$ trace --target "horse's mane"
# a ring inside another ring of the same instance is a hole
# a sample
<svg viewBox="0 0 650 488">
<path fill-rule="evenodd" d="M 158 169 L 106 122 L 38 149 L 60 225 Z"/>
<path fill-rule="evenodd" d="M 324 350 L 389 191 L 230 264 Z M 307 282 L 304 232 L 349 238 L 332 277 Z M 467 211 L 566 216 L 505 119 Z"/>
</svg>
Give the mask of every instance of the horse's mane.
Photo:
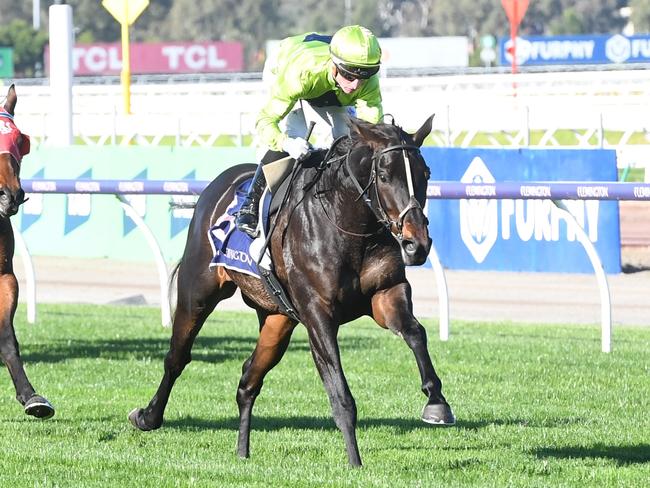
<svg viewBox="0 0 650 488">
<path fill-rule="evenodd" d="M 351 119 L 348 124 L 350 128 L 350 132 L 348 136 L 344 136 L 344 140 L 337 144 L 336 151 L 338 155 L 346 153 L 353 147 L 359 145 L 364 145 L 376 148 L 386 144 L 387 141 L 395 140 L 399 141 L 405 134 L 399 126 L 392 124 L 379 123 L 375 124 L 358 119 L 353 120 Z"/>
<path fill-rule="evenodd" d="M 350 119 L 348 123 L 350 130 L 348 135 L 341 136 L 333 142 L 329 150 L 314 155 L 316 160 L 314 166 L 316 170 L 305 186 L 305 190 L 313 187 L 329 167 L 333 170 L 329 172 L 331 177 L 337 178 L 338 169 L 343 165 L 345 159 L 355 147 L 365 147 L 372 150 L 385 146 L 391 141 L 398 141 L 404 138 L 405 134 L 400 127 L 393 124 L 378 123 L 374 124 L 358 119 Z"/>
</svg>

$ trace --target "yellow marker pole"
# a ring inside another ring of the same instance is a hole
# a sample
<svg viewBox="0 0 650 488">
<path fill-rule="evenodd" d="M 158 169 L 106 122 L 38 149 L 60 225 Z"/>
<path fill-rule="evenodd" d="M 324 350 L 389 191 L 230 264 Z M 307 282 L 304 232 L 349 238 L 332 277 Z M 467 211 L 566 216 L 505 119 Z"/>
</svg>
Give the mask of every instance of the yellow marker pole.
<svg viewBox="0 0 650 488">
<path fill-rule="evenodd" d="M 149 0 L 102 0 L 102 4 L 106 10 L 121 24 L 122 59 L 121 82 L 123 92 L 124 112 L 127 116 L 131 114 L 130 105 L 130 76 L 131 72 L 130 61 L 129 27 L 149 4 Z"/>
<path fill-rule="evenodd" d="M 130 59 L 129 36 L 129 28 L 128 19 L 124 18 L 121 23 L 122 58 L 121 82 L 123 91 L 124 113 L 127 115 L 131 114 L 130 107 Z M 123 0 L 124 4 L 124 12 L 128 12 L 128 0 Z"/>
</svg>

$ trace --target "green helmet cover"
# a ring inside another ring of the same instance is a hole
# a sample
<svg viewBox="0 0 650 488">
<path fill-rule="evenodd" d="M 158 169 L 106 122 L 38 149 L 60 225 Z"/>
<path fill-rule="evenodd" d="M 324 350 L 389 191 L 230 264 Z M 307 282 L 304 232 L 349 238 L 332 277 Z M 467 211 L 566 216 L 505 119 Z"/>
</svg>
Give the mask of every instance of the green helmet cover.
<svg viewBox="0 0 650 488">
<path fill-rule="evenodd" d="M 372 32 L 363 26 L 356 25 L 352 25 L 341 28 L 337 31 L 332 38 L 330 44 L 330 53 L 335 64 L 349 67 L 372 68 L 378 68 L 381 60 L 381 49 L 378 41 Z"/>
</svg>

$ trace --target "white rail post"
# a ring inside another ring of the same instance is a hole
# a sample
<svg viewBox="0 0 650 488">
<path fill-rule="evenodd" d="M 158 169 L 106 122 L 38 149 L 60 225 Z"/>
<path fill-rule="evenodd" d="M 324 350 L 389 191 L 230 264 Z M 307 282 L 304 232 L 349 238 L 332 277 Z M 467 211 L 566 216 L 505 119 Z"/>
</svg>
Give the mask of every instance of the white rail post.
<svg viewBox="0 0 650 488">
<path fill-rule="evenodd" d="M 436 279 L 439 305 L 439 336 L 441 341 L 447 341 L 449 337 L 449 301 L 447 284 L 444 270 L 440 261 L 435 247 L 432 243 L 428 258 L 432 265 Z"/>
<path fill-rule="evenodd" d="M 601 348 L 602 352 L 609 353 L 612 349 L 611 341 L 612 337 L 611 302 L 607 278 L 601 261 L 593 244 L 582 227 L 577 221 L 572 213 L 567 208 L 563 201 L 559 200 L 553 200 L 553 202 L 565 218 L 568 224 L 573 225 L 575 229 L 577 239 L 581 243 L 589 258 L 595 273 L 598 283 L 601 302 Z"/>
<path fill-rule="evenodd" d="M 604 124 L 603 115 L 602 111 L 600 112 L 599 113 L 599 123 L 598 134 L 599 146 L 602 150 L 605 146 L 605 135 Z"/>
<path fill-rule="evenodd" d="M 73 22 L 72 7 L 68 5 L 50 5 L 49 10 L 50 69 L 50 94 L 51 105 L 48 143 L 57 146 L 68 146 L 73 143 L 72 86 L 73 71 L 72 52 L 74 44 L 73 35 Z"/>
<path fill-rule="evenodd" d="M 21 233 L 16 229 L 14 229 L 14 234 L 16 246 L 22 258 L 25 276 L 27 292 L 27 319 L 28 323 L 33 324 L 36 322 L 36 296 L 35 273 L 32 259 L 25 241 Z"/>
<path fill-rule="evenodd" d="M 166 264 L 160 248 L 155 237 L 147 225 L 123 195 L 117 194 L 115 195 L 120 202 L 125 212 L 133 221 L 142 232 L 154 256 L 158 271 L 160 288 L 160 303 L 162 325 L 167 326 L 171 325 L 171 316 L 169 300 L 168 284 L 169 276 Z"/>
<path fill-rule="evenodd" d="M 450 147 L 452 146 L 451 135 L 451 113 L 450 115 L 451 110 L 450 105 L 446 105 L 446 124 L 445 131 L 446 147 Z"/>
</svg>

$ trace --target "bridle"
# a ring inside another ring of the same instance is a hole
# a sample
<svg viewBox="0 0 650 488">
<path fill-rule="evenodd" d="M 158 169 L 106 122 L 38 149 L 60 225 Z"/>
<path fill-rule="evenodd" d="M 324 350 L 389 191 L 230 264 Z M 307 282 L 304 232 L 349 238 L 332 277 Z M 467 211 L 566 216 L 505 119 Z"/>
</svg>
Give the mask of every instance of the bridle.
<svg viewBox="0 0 650 488">
<path fill-rule="evenodd" d="M 372 158 L 372 164 L 370 177 L 367 185 L 363 188 L 358 180 L 354 175 L 351 169 L 349 161 L 352 147 L 349 149 L 345 158 L 345 166 L 349 176 L 353 183 L 359 193 L 357 200 L 362 199 L 371 210 L 381 224 L 399 241 L 403 240 L 403 222 L 408 212 L 414 209 L 422 209 L 422 207 L 415 197 L 411 168 L 411 163 L 407 152 L 416 150 L 419 154 L 419 146 L 402 143 L 389 146 L 374 154 Z M 377 181 L 378 166 L 382 157 L 388 153 L 401 150 L 405 167 L 407 179 L 407 184 L 409 192 L 409 202 L 400 212 L 396 220 L 391 219 L 384 207 L 380 196 Z M 369 195 L 369 189 L 374 185 L 374 192 L 377 203 L 377 207 L 372 206 L 372 200 Z M 398 232 L 393 232 L 394 228 Z"/>
</svg>

